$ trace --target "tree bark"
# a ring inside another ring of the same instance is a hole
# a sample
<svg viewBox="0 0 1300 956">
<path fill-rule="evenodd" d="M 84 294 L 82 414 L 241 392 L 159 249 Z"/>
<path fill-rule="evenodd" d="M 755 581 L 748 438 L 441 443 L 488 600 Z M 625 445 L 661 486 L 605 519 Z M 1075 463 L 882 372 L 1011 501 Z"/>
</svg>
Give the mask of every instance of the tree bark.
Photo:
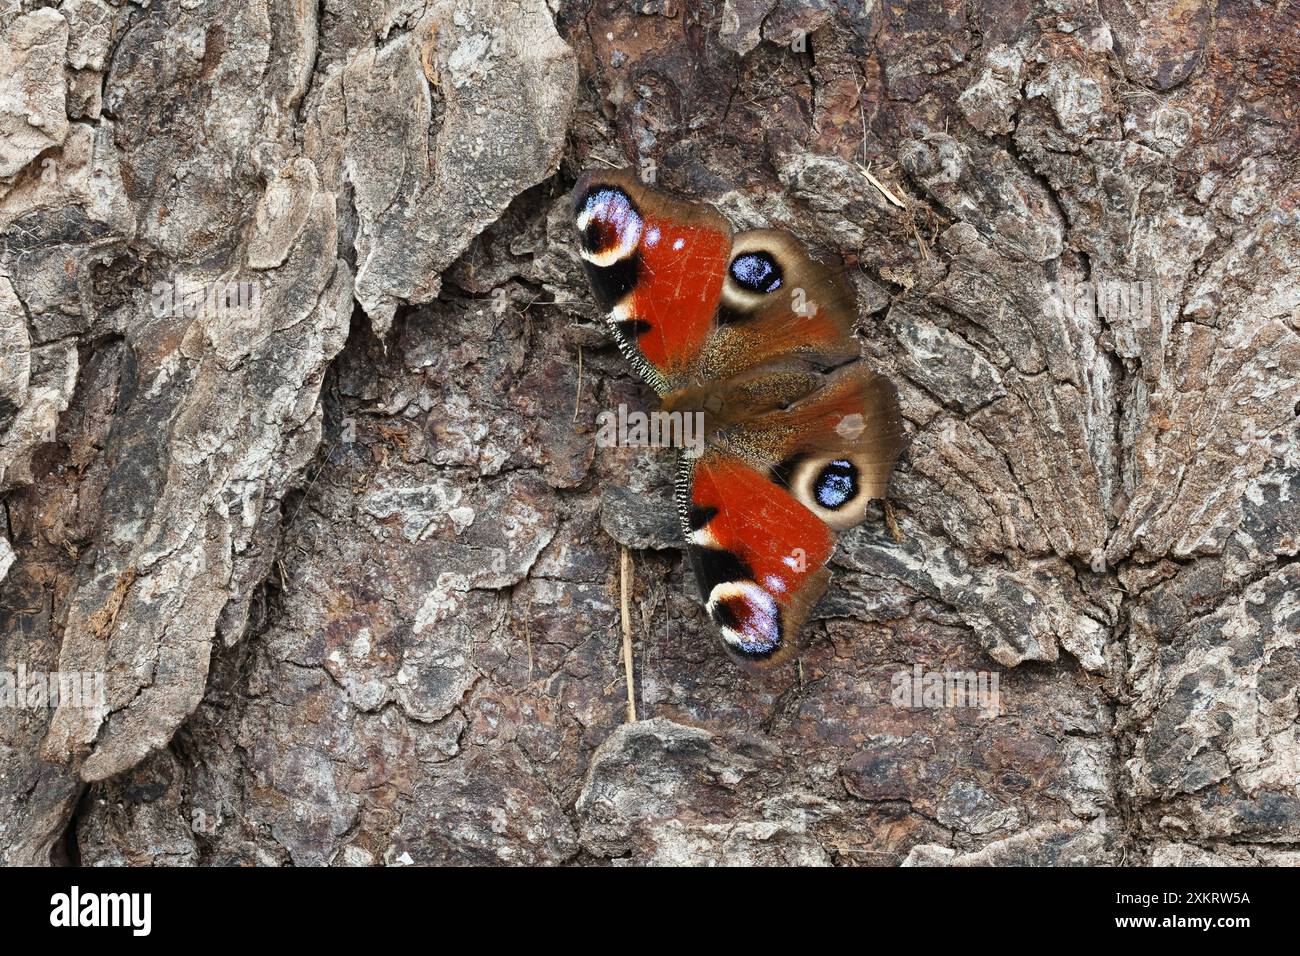
<svg viewBox="0 0 1300 956">
<path fill-rule="evenodd" d="M 103 675 L 102 697 L 49 706 L 14 683 L 0 719 L 0 861 L 154 864 L 665 863 L 997 864 L 1300 863 L 1300 563 L 1300 13 L 1294 4 L 814 0 L 377 2 L 4 0 L 0 20 L 0 457 L 0 697 L 5 673 Z M 757 678 L 728 662 L 683 563 L 666 450 L 595 447 L 598 413 L 655 404 L 603 332 L 572 241 L 566 191 L 586 166 L 632 166 L 663 189 L 716 204 L 736 225 L 787 228 L 821 256 L 842 261 L 859 297 L 864 358 L 898 383 L 909 439 L 885 510 L 842 538 L 797 664 Z M 998 692 L 975 707 L 926 690 L 968 673 Z M 620 595 L 630 586 L 635 722 L 629 722 Z"/>
</svg>

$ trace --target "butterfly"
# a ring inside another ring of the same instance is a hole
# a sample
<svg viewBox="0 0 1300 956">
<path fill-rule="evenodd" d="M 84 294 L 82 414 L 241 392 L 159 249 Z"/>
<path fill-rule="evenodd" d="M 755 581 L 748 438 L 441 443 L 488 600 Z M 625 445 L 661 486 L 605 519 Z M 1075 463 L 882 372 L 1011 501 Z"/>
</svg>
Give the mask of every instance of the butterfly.
<svg viewBox="0 0 1300 956">
<path fill-rule="evenodd" d="M 853 331 L 856 303 L 841 273 L 813 259 L 790 233 L 768 229 L 734 233 L 728 221 L 709 204 L 684 202 L 644 186 L 631 171 L 591 170 L 581 176 L 571 196 L 579 249 L 594 296 L 621 351 L 660 398 L 663 411 L 695 415 L 702 422 L 704 441 L 698 455 L 682 455 L 675 494 L 688 552 L 707 609 L 731 655 L 742 664 L 763 667 L 787 660 L 796 650 L 804 620 L 829 583 L 828 562 L 838 533 L 863 522 L 871 499 L 883 499 L 904 439 L 895 386 L 863 364 Z"/>
</svg>

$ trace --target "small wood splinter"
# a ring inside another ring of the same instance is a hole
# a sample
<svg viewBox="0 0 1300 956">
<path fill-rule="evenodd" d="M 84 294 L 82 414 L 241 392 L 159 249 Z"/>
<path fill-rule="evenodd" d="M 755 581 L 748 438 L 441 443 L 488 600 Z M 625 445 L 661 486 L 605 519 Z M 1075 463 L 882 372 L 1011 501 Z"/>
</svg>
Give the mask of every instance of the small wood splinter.
<svg viewBox="0 0 1300 956">
<path fill-rule="evenodd" d="M 630 606 L 633 570 L 630 552 L 626 546 L 620 546 L 621 625 L 623 638 L 622 653 L 624 664 L 627 689 L 627 722 L 636 722 L 635 691 L 632 655 L 632 630 Z"/>
</svg>

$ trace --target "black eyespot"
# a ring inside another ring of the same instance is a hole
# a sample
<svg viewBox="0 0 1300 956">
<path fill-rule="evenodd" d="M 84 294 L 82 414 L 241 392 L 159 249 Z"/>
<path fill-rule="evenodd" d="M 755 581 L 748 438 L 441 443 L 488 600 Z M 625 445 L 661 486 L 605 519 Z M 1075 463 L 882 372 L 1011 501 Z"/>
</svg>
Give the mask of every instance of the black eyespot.
<svg viewBox="0 0 1300 956">
<path fill-rule="evenodd" d="M 836 460 L 827 464 L 818 475 L 814 483 L 814 495 L 819 505 L 828 509 L 838 509 L 858 496 L 857 468 L 848 460 Z"/>
<path fill-rule="evenodd" d="M 710 602 L 710 615 L 717 625 L 730 631 L 724 638 L 730 650 L 745 659 L 759 661 L 772 657 L 783 645 L 784 627 L 780 610 L 771 596 L 759 589 L 752 582 L 746 582 L 752 588 L 748 594 L 736 594 Z"/>
<path fill-rule="evenodd" d="M 593 254 L 603 254 L 620 247 L 628 254 L 634 249 L 642 228 L 642 219 L 636 206 L 626 192 L 614 186 L 597 186 L 590 189 L 575 205 L 575 212 L 588 218 L 580 237 L 584 251 Z"/>
<path fill-rule="evenodd" d="M 730 274 L 734 281 L 743 288 L 749 291 L 764 294 L 773 292 L 782 285 L 783 277 L 781 268 L 772 256 L 764 251 L 740 254 L 730 264 Z"/>
<path fill-rule="evenodd" d="M 719 602 L 714 605 L 709 613 L 713 621 L 719 626 L 737 630 L 740 626 L 740 622 L 738 617 L 726 602 Z"/>
<path fill-rule="evenodd" d="M 608 234 L 608 224 L 594 218 L 589 221 L 582 235 L 583 246 L 588 252 L 597 253 L 602 252 L 609 243 Z"/>
</svg>

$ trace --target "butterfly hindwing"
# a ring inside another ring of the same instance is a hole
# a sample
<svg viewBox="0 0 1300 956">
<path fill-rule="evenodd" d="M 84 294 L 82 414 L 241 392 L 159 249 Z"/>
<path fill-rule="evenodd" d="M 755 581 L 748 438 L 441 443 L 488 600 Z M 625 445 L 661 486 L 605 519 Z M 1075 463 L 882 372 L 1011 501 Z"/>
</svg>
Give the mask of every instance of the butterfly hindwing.
<svg viewBox="0 0 1300 956">
<path fill-rule="evenodd" d="M 859 348 L 852 331 L 856 315 L 852 295 L 840 272 L 812 259 L 790 233 L 774 230 L 753 230 L 736 235 L 722 289 L 717 322 L 706 345 L 702 371 L 708 379 L 726 379 L 775 362 L 827 369 L 858 357 Z"/>
<path fill-rule="evenodd" d="M 824 376 L 821 387 L 791 406 L 748 417 L 727 430 L 725 440 L 758 459 L 767 462 L 801 500 L 830 526 L 839 530 L 861 523 L 868 500 L 885 498 L 889 479 L 903 445 L 904 433 L 894 384 L 861 363 L 852 363 Z M 852 481 L 844 500 L 835 501 L 835 495 L 823 487 L 822 472 L 841 459 L 852 467 L 838 466 Z"/>
<path fill-rule="evenodd" d="M 824 566 L 833 551 L 836 533 L 862 522 L 870 500 L 884 496 L 890 471 L 901 449 L 903 433 L 892 384 L 858 363 L 826 375 L 823 386 L 789 408 L 760 415 L 728 431 L 690 467 L 684 528 L 701 593 L 730 653 L 743 662 L 761 665 L 779 662 L 793 652 L 809 609 L 824 591 L 830 576 Z"/>
</svg>

